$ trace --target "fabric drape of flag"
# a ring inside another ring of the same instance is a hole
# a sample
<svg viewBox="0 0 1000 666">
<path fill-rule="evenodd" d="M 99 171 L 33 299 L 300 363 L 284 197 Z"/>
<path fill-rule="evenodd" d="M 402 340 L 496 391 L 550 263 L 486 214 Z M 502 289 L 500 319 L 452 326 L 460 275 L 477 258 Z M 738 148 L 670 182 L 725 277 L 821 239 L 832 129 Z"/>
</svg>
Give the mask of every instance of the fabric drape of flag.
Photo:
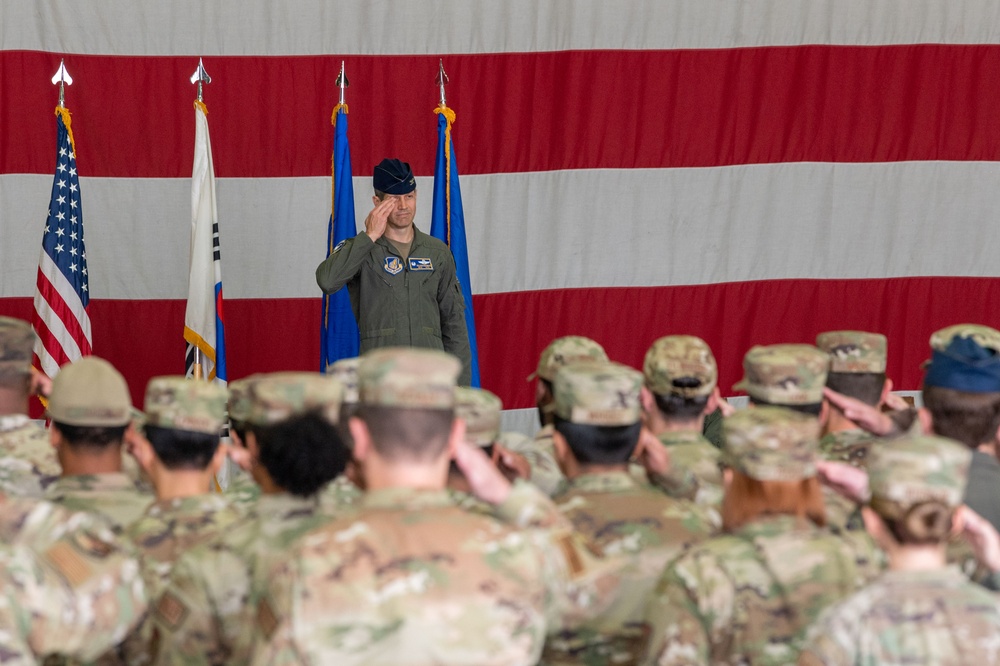
<svg viewBox="0 0 1000 666">
<path fill-rule="evenodd" d="M 327 256 L 342 242 L 354 236 L 356 232 L 355 211 L 350 151 L 347 133 L 348 127 L 347 104 L 338 104 L 334 109 L 332 122 L 335 127 L 332 164 L 332 209 L 328 227 Z M 354 357 L 359 354 L 359 332 L 346 285 L 333 294 L 324 294 L 322 306 L 320 340 L 320 372 L 325 371 L 328 365 L 340 359 Z"/>
<path fill-rule="evenodd" d="M 454 149 L 451 139 L 451 126 L 455 119 L 454 111 L 447 107 L 440 107 L 434 110 L 438 117 L 438 145 L 434 175 L 431 235 L 445 242 L 452 251 L 465 304 L 465 317 L 471 354 L 471 387 L 481 387 L 476 334 L 463 208 L 458 172 Z"/>
<path fill-rule="evenodd" d="M 64 107 L 57 107 L 57 147 L 56 164 L 47 219 L 44 230 L 36 280 L 33 323 L 37 336 L 35 344 L 35 363 L 48 377 L 54 377 L 60 366 L 91 354 L 92 348 L 91 324 L 87 309 L 89 304 L 89 285 L 79 181 L 76 165 L 76 152 L 69 111 Z"/>
<path fill-rule="evenodd" d="M 192 178 L 192 216 L 188 294 L 185 316 L 184 338 L 188 344 L 186 359 L 186 374 L 193 375 L 195 347 L 201 351 L 204 376 L 224 384 L 227 378 L 219 233 L 215 187 L 215 177 L 207 118 L 207 109 L 203 103 L 195 102 L 196 133 Z"/>
</svg>

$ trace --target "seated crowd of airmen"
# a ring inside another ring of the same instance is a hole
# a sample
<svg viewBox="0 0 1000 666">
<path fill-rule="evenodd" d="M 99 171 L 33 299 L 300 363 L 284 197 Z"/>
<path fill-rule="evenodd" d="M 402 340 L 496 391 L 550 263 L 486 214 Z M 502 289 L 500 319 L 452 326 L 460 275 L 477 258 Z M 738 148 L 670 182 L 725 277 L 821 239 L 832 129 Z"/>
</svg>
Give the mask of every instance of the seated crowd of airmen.
<svg viewBox="0 0 1000 666">
<path fill-rule="evenodd" d="M 891 395 L 884 335 L 854 331 L 824 332 L 815 344 L 758 345 L 745 354 L 742 388 L 751 404 L 737 412 L 720 398 L 714 356 L 702 339 L 678 334 L 661 338 L 647 351 L 642 372 L 613 362 L 595 341 L 573 335 L 552 341 L 538 360 L 536 397 L 542 428 L 534 438 L 500 431 L 501 400 L 486 390 L 455 387 L 461 364 L 443 351 L 384 348 L 332 365 L 326 374 L 297 372 L 254 375 L 225 387 L 178 377 L 153 377 L 138 412 L 121 373 L 95 356 L 66 365 L 50 384 L 29 368 L 35 336 L 27 322 L 0 316 L 0 664 L 616 664 L 1000 664 L 1000 469 L 995 450 L 1000 419 L 1000 331 L 973 324 L 955 325 L 932 335 L 919 411 Z M 47 429 L 27 417 L 29 395 L 39 389 L 47 396 Z M 229 455 L 239 470 L 222 489 L 216 477 Z"/>
</svg>

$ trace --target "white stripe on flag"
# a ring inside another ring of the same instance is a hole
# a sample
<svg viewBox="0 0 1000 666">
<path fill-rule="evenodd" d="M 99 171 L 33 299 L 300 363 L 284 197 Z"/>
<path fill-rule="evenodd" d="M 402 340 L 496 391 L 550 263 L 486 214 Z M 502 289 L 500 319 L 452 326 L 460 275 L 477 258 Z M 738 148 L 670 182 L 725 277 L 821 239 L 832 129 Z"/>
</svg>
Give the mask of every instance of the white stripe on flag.
<svg viewBox="0 0 1000 666">
<path fill-rule="evenodd" d="M 76 318 L 87 342 L 92 344 L 91 323 L 89 317 L 77 292 L 48 254 L 42 249 L 38 269 L 47 278 L 70 311 Z M 76 355 L 68 354 L 74 360 L 80 357 L 80 351 L 75 340 L 74 345 L 77 350 Z"/>
</svg>

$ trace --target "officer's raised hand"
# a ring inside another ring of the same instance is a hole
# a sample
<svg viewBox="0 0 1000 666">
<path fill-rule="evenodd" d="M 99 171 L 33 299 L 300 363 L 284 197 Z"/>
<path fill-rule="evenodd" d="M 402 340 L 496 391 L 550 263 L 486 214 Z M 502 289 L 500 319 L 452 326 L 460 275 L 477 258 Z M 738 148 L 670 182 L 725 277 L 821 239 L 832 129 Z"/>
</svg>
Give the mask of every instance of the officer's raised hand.
<svg viewBox="0 0 1000 666">
<path fill-rule="evenodd" d="M 365 220 L 365 231 L 372 241 L 376 241 L 384 234 L 387 224 L 388 217 L 396 205 L 395 201 L 395 197 L 388 196 L 376 204 L 374 208 L 368 215 Z"/>
</svg>

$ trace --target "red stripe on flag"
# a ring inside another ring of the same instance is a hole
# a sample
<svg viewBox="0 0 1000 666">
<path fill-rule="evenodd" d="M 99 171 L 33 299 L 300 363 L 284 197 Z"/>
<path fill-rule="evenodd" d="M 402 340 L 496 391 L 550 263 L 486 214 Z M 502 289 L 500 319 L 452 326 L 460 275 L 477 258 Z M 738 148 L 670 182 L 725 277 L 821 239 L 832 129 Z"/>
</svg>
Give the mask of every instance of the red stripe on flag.
<svg viewBox="0 0 1000 666">
<path fill-rule="evenodd" d="M 742 377 L 742 356 L 751 345 L 781 342 L 814 342 L 817 332 L 848 327 L 881 332 L 889 337 L 888 373 L 899 389 L 919 389 L 922 376 L 920 365 L 928 356 L 928 340 L 934 329 L 970 320 L 1000 328 L 1000 278 L 919 277 L 877 280 L 783 280 L 669 287 L 556 290 L 481 295 L 474 298 L 483 386 L 501 396 L 507 409 L 531 407 L 534 386 L 524 379 L 534 370 L 540 350 L 557 335 L 584 334 L 601 342 L 614 360 L 639 368 L 647 347 L 661 335 L 684 333 L 699 335 L 708 341 L 717 356 L 722 394 L 733 395 L 732 385 Z M 228 299 L 227 355 L 231 381 L 259 371 L 314 370 L 319 341 L 320 298 L 302 299 Z M 94 353 L 114 363 L 128 379 L 136 405 L 141 403 L 146 382 L 154 375 L 183 373 L 183 357 L 177 353 L 176 331 L 183 329 L 184 300 L 92 300 L 90 310 L 96 343 Z M 31 319 L 31 298 L 0 299 L 0 313 Z"/>
<path fill-rule="evenodd" d="M 691 167 L 808 161 L 1000 160 L 1000 123 L 994 122 L 1000 96 L 1000 45 L 922 45 L 869 47 L 814 46 L 665 51 L 614 51 L 449 55 L 446 64 L 451 80 L 447 100 L 459 111 L 455 131 L 461 140 L 463 174 L 546 171 L 559 169 Z M 433 108 L 438 99 L 431 83 L 439 65 L 437 56 L 337 56 L 316 57 L 210 57 L 204 61 L 214 80 L 204 95 L 213 120 L 213 157 L 218 177 L 329 176 L 332 130 L 328 117 L 336 101 L 335 78 L 343 57 L 350 73 L 351 147 L 357 174 L 365 174 L 386 154 L 398 155 L 410 161 L 419 175 L 432 175 L 434 155 Z M 192 139 L 190 74 L 198 63 L 195 57 L 125 57 L 0 51 L 0 99 L 17 99 L 19 103 L 0 106 L 0 127 L 19 127 L 0 143 L 0 173 L 52 173 L 51 135 L 52 91 L 36 84 L 49 78 L 63 56 L 79 84 L 66 91 L 74 112 L 74 132 L 90 138 L 79 162 L 87 176 L 189 178 Z M 156 99 L 155 131 L 150 130 L 149 99 Z M 143 94 L 118 95 L 121 80 Z M 274 94 L 276 103 L 260 104 L 261 94 Z"/>
<path fill-rule="evenodd" d="M 36 286 L 38 291 L 49 305 L 55 316 L 62 322 L 70 336 L 77 344 L 80 349 L 81 355 L 85 356 L 92 353 L 91 344 L 87 338 L 81 326 L 76 313 L 64 300 L 46 276 L 39 270 L 36 281 Z M 45 325 L 50 325 L 47 320 Z"/>
</svg>

